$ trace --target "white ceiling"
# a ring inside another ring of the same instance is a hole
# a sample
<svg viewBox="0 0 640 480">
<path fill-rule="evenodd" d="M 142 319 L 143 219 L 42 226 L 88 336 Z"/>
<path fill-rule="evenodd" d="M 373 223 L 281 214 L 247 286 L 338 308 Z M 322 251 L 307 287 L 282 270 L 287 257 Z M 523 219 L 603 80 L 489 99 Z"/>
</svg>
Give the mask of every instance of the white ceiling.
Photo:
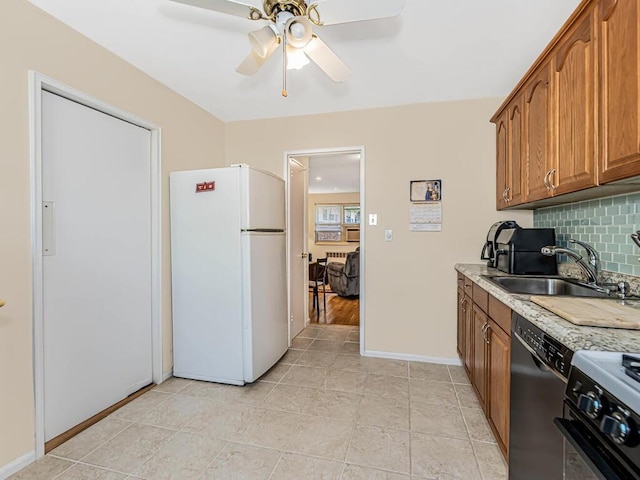
<svg viewBox="0 0 640 480">
<path fill-rule="evenodd" d="M 335 193 L 347 193 L 360 191 L 360 153 L 353 153 L 351 154 L 343 154 L 315 155 L 309 158 L 308 164 L 309 168 L 308 175 L 309 175 L 308 192 L 312 194 Z"/>
<path fill-rule="evenodd" d="M 281 57 L 278 51 L 254 77 L 245 77 L 234 71 L 249 51 L 247 33 L 264 25 L 263 21 L 255 22 L 164 0 L 29 0 L 33 3 L 128 61 L 224 121 L 279 117 L 448 100 L 506 96 L 579 3 L 575 0 L 409 0 L 402 14 L 396 18 L 321 27 L 315 30 L 352 70 L 352 78 L 337 85 L 313 64 L 288 74 L 288 98 L 281 98 Z M 244 0 L 259 7 L 261 0 Z"/>
</svg>

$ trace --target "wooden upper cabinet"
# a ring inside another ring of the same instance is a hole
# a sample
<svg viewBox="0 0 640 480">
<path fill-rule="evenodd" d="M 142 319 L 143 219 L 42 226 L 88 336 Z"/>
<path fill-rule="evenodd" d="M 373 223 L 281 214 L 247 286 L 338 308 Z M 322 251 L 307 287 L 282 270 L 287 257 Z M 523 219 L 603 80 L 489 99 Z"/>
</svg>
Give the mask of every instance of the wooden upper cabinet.
<svg viewBox="0 0 640 480">
<path fill-rule="evenodd" d="M 506 109 L 496 122 L 496 204 L 498 210 L 507 207 L 507 181 L 509 165 L 508 164 L 508 144 L 507 137 L 508 113 Z"/>
<path fill-rule="evenodd" d="M 508 147 L 507 186 L 506 198 L 508 206 L 516 205 L 523 202 L 523 180 L 522 176 L 523 150 L 523 96 L 520 95 L 513 100 L 512 104 L 508 110 Z"/>
<path fill-rule="evenodd" d="M 640 0 L 600 0 L 597 11 L 597 22 L 600 41 L 599 47 L 600 81 L 600 182 L 603 183 L 633 176 L 640 174 Z"/>
<path fill-rule="evenodd" d="M 498 209 L 520 204 L 523 200 L 523 188 L 522 170 L 523 146 L 522 140 L 523 134 L 523 98 L 519 96 L 513 100 L 496 121 L 496 161 L 497 165 L 496 186 L 496 204 Z"/>
<path fill-rule="evenodd" d="M 554 93 L 554 120 L 552 124 L 554 131 L 553 156 L 555 160 L 552 171 L 547 178 L 554 195 L 571 192 L 597 185 L 596 160 L 596 63 L 594 41 L 594 9 L 587 9 L 577 20 L 557 46 L 552 62 L 553 68 L 552 88 Z"/>
<path fill-rule="evenodd" d="M 524 158 L 522 163 L 526 171 L 524 196 L 526 201 L 533 201 L 548 197 L 550 192 L 545 179 L 552 168 L 552 163 L 550 147 L 551 143 L 551 94 L 550 90 L 551 70 L 550 64 L 547 62 L 534 73 L 524 89 Z"/>
</svg>

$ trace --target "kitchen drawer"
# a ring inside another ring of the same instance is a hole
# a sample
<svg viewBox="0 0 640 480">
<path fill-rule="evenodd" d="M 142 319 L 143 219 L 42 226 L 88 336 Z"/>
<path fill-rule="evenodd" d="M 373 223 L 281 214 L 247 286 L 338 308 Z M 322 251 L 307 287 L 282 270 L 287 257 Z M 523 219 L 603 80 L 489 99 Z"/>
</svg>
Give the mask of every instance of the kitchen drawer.
<svg viewBox="0 0 640 480">
<path fill-rule="evenodd" d="M 483 312 L 488 313 L 488 302 L 489 297 L 488 293 L 477 285 L 473 283 L 472 291 L 472 295 L 473 301 Z"/>
<path fill-rule="evenodd" d="M 472 285 L 473 285 L 472 281 L 468 278 L 464 276 L 463 277 L 463 289 L 465 293 L 471 297 L 472 293 Z"/>
<path fill-rule="evenodd" d="M 457 275 L 457 284 L 458 288 L 465 290 L 464 289 L 465 276 L 462 274 L 458 272 Z"/>
<path fill-rule="evenodd" d="M 489 294 L 488 305 L 488 312 L 489 316 L 507 335 L 511 336 L 511 318 L 512 312 L 510 308 Z"/>
</svg>

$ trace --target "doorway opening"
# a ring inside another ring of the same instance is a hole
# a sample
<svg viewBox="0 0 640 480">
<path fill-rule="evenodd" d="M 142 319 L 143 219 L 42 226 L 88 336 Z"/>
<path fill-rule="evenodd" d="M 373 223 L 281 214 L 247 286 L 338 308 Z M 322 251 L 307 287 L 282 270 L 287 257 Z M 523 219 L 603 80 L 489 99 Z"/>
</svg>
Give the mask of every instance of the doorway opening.
<svg viewBox="0 0 640 480">
<path fill-rule="evenodd" d="M 365 232 L 361 221 L 364 217 L 365 207 L 364 176 L 364 147 L 352 147 L 291 152 L 285 153 L 288 205 L 288 249 L 290 340 L 296 337 L 305 327 L 324 324 L 349 326 L 358 332 L 359 350 L 362 355 L 365 322 L 364 313 L 364 272 Z"/>
</svg>

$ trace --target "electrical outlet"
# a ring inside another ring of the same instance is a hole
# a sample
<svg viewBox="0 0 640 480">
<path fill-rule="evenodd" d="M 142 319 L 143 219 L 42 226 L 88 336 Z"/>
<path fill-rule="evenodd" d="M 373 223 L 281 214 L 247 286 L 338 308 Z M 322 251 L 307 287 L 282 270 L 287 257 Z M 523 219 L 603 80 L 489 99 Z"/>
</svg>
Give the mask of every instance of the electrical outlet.
<svg viewBox="0 0 640 480">
<path fill-rule="evenodd" d="M 384 240 L 387 241 L 392 241 L 393 239 L 393 233 L 391 229 L 386 229 L 384 232 Z"/>
<path fill-rule="evenodd" d="M 370 226 L 374 226 L 377 225 L 377 214 L 369 214 L 369 224 Z"/>
</svg>

